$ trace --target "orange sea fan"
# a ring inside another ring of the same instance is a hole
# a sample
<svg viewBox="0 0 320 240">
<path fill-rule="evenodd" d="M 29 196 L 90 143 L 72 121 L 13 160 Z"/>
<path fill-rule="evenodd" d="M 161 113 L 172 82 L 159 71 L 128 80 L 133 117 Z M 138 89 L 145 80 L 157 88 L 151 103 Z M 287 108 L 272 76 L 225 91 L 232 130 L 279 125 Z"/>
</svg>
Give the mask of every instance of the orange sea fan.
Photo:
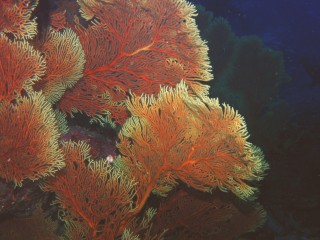
<svg viewBox="0 0 320 240">
<path fill-rule="evenodd" d="M 160 0 L 146 1 L 138 0 L 90 1 L 79 1 L 82 13 L 86 20 L 96 16 L 89 27 L 85 27 L 77 23 L 76 30 L 84 49 L 86 57 L 86 64 L 83 78 L 76 85 L 72 90 L 66 92 L 60 103 L 61 109 L 65 112 L 70 112 L 73 108 L 83 112 L 92 117 L 102 114 L 107 110 L 111 112 L 111 117 L 117 122 L 123 123 L 125 109 L 122 104 L 125 100 L 129 90 L 138 95 L 145 93 L 157 93 L 160 85 L 175 86 L 181 79 L 185 80 L 193 93 L 200 94 L 207 91 L 207 87 L 199 82 L 212 80 L 206 44 L 201 40 L 194 20 L 195 10 L 194 6 L 184 1 L 178 0 Z M 108 108 L 108 104 L 114 106 L 119 106 L 119 110 Z M 102 95 L 108 95 L 109 99 L 104 99 Z M 96 104 L 89 105 L 92 99 Z"/>
<path fill-rule="evenodd" d="M 256 189 L 249 185 L 250 181 L 261 180 L 267 167 L 260 150 L 245 140 L 248 136 L 243 118 L 230 107 L 226 105 L 220 106 L 217 99 L 210 99 L 204 96 L 199 98 L 188 95 L 188 87 L 182 82 L 174 88 L 161 88 L 158 98 L 144 95 L 140 97 L 133 95 L 127 102 L 127 106 L 132 115 L 123 126 L 119 135 L 120 141 L 117 145 L 122 156 L 123 168 L 129 169 L 128 174 L 132 173 L 138 181 L 138 205 L 143 206 L 151 191 L 165 196 L 176 183 L 176 179 L 180 179 L 190 186 L 202 191 L 210 192 L 217 187 L 223 191 L 230 190 L 243 199 L 252 199 Z"/>
<path fill-rule="evenodd" d="M 12 33 L 15 37 L 20 38 L 32 39 L 37 33 L 37 27 L 36 18 L 31 19 L 32 12 L 38 4 L 38 0 L 24 0 L 20 1 L 12 0 L 1 0 L 0 3 L 1 14 L 0 17 L 0 31 L 8 33 Z"/>
<path fill-rule="evenodd" d="M 71 29 L 66 29 L 61 32 L 56 32 L 51 29 L 46 33 L 45 39 L 36 45 L 43 54 L 46 61 L 47 69 L 43 78 L 34 85 L 34 89 L 41 90 L 49 102 L 54 103 L 59 100 L 67 88 L 70 88 L 75 85 L 78 80 L 82 77 L 85 60 L 84 59 L 84 52 L 77 36 Z"/>
<path fill-rule="evenodd" d="M 111 239 L 115 239 L 119 230 L 119 224 L 132 209 L 135 194 L 134 187 L 134 181 L 130 179 L 120 171 L 112 167 L 111 164 L 104 160 L 96 161 L 91 160 L 89 155 L 90 147 L 83 142 L 75 143 L 70 141 L 63 143 L 62 149 L 66 158 L 66 168 L 62 170 L 53 178 L 47 179 L 42 188 L 47 191 L 55 191 L 58 197 L 57 202 L 61 204 L 63 210 L 60 214 L 62 219 L 67 223 L 68 232 L 67 235 L 75 237 L 71 239 L 80 239 L 78 236 L 85 236 L 81 239 Z"/>
<path fill-rule="evenodd" d="M 28 98 L 26 97 L 19 98 L 17 104 L 11 104 L 3 101 L 0 105 L 0 176 L 8 181 L 14 181 L 16 185 L 21 185 L 24 179 L 36 180 L 42 177 L 51 176 L 58 170 L 64 167 L 64 158 L 62 153 L 58 146 L 58 139 L 60 135 L 58 131 L 55 116 L 50 104 L 46 102 L 44 96 L 39 93 L 30 93 Z"/>
<path fill-rule="evenodd" d="M 1 54 L 0 59 L 0 101 L 3 100 L 11 101 L 12 99 L 16 98 L 22 89 L 27 90 L 27 91 L 31 89 L 31 85 L 36 81 L 44 74 L 45 70 L 45 61 L 39 52 L 35 50 L 28 42 L 24 41 L 13 41 L 9 40 L 5 34 L 0 33 L 0 50 Z"/>
</svg>

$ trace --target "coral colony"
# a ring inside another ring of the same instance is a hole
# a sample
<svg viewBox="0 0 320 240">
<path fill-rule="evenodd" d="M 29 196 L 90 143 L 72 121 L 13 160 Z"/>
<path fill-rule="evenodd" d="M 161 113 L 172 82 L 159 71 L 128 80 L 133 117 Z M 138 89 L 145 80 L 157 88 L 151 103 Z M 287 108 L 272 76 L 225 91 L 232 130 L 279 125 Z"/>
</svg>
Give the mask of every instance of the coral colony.
<svg viewBox="0 0 320 240">
<path fill-rule="evenodd" d="M 36 15 L 39 0 L 1 0 L 0 6 L 0 177 L 9 184 L 14 183 L 16 188 L 22 188 L 31 180 L 40 187 L 44 195 L 50 192 L 56 197 L 52 204 L 60 209 L 56 211 L 58 217 L 44 220 L 43 211 L 38 209 L 29 216 L 28 222 L 33 222 L 37 229 L 48 237 L 69 239 L 229 239 L 254 230 L 263 224 L 266 214 L 260 205 L 254 201 L 257 193 L 257 184 L 263 177 L 268 166 L 260 149 L 249 142 L 244 118 L 228 105 L 208 97 L 209 88 L 207 84 L 212 78 L 207 45 L 200 37 L 194 18 L 196 14 L 195 7 L 184 0 L 84 0 L 54 1 L 50 11 L 48 24 L 39 27 L 40 22 Z M 76 126 L 69 126 L 80 116 L 86 116 L 89 129 L 90 121 L 103 129 L 112 125 L 117 133 L 116 153 L 92 154 L 97 148 L 83 137 L 90 131 L 82 130 L 81 139 L 71 137 L 81 133 Z M 53 226 L 58 222 L 61 231 L 56 232 Z M 15 223 L 20 224 L 22 219 L 16 218 Z M 32 226 L 23 230 L 32 232 Z"/>
</svg>

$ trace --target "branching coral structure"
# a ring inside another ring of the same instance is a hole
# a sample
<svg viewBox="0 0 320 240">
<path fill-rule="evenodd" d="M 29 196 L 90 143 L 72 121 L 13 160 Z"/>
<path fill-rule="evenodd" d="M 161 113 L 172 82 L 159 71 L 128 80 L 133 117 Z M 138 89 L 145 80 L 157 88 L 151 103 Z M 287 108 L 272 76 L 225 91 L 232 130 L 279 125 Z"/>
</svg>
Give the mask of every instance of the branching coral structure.
<svg viewBox="0 0 320 240">
<path fill-rule="evenodd" d="M 37 33 L 37 26 L 36 19 L 31 17 L 32 13 L 37 5 L 39 0 L 29 1 L 31 0 L 23 0 L 19 1 L 13 0 L 4 0 L 0 2 L 1 15 L 0 20 L 0 31 L 10 33 L 19 38 L 24 38 L 29 39 L 34 37 Z"/>
<path fill-rule="evenodd" d="M 85 62 L 83 49 L 78 37 L 71 29 L 68 28 L 59 32 L 55 32 L 50 29 L 46 34 L 43 40 L 39 43 L 34 43 L 45 56 L 46 66 L 46 74 L 42 79 L 35 84 L 34 89 L 41 89 L 49 102 L 54 103 L 59 100 L 67 88 L 72 88 L 83 75 L 83 70 Z"/>
<path fill-rule="evenodd" d="M 19 95 L 22 90 L 28 91 L 32 89 L 32 84 L 43 76 L 45 71 L 45 61 L 41 55 L 41 53 L 37 51 L 26 41 L 11 41 L 5 34 L 0 32 L 0 49 L 1 53 L 0 62 L 0 101 L 3 100 L 10 101 L 14 99 Z"/>
<path fill-rule="evenodd" d="M 203 95 L 201 98 L 190 96 L 186 85 L 183 81 L 174 88 L 162 87 L 157 98 L 145 95 L 140 97 L 133 95 L 127 102 L 127 106 L 132 114 L 121 130 L 119 137 L 120 141 L 118 145 L 124 163 L 138 180 L 138 201 L 144 202 L 152 190 L 161 195 L 165 195 L 177 184 L 176 180 L 179 179 L 196 189 L 209 192 L 218 187 L 222 191 L 230 190 L 243 199 L 249 199 L 253 197 L 255 188 L 249 186 L 247 181 L 261 180 L 267 165 L 264 161 L 260 149 L 246 141 L 248 135 L 243 118 L 228 105 L 221 106 L 216 99 L 210 99 Z"/>
<path fill-rule="evenodd" d="M 20 187 L 26 181 L 41 187 L 45 196 L 52 192 L 60 227 L 60 238 L 77 240 L 148 239 L 231 239 L 245 232 L 252 231 L 262 224 L 265 214 L 261 206 L 254 203 L 258 187 L 257 182 L 262 180 L 268 167 L 261 150 L 248 141 L 249 136 L 244 118 L 230 106 L 208 97 L 209 87 L 205 84 L 212 79 L 207 45 L 200 37 L 194 18 L 196 14 L 194 5 L 182 0 L 97 0 L 59 1 L 49 17 L 49 24 L 36 37 L 36 13 L 32 13 L 39 1 L 24 1 L 6 0 L 0 2 L 0 7 L 5 10 L 0 20 L 0 177 Z M 114 154 L 109 156 L 93 143 L 103 142 L 95 139 L 96 134 L 86 137 L 93 130 L 113 142 L 109 149 L 117 149 Z M 117 143 L 106 132 L 106 122 L 112 123 L 114 133 L 118 134 Z M 191 215 L 208 222 L 201 227 L 192 221 Z M 241 202 L 245 202 L 249 207 L 243 208 L 230 200 L 236 198 Z M 230 228 L 233 232 L 229 235 L 222 231 L 218 233 L 213 230 Z M 86 131 L 92 121 L 97 122 L 90 130 Z M 184 192 L 186 187 L 192 188 L 194 193 Z M 205 196 L 207 200 L 196 198 L 198 194 Z M 90 142 L 95 156 L 90 156 Z M 194 204 L 195 211 L 185 209 Z M 233 225 L 242 221 L 241 228 Z M 187 221 L 178 221 L 182 215 Z M 167 218 L 178 223 L 168 223 Z M 82 122 L 76 118 L 87 120 Z"/>
<path fill-rule="evenodd" d="M 24 179 L 36 180 L 42 177 L 53 175 L 57 171 L 65 166 L 64 157 L 58 146 L 58 139 L 60 135 L 57 127 L 55 115 L 49 103 L 45 99 L 43 95 L 39 93 L 31 93 L 28 98 L 25 97 L 19 98 L 17 104 L 9 103 L 0 103 L 0 157 L 0 176 L 9 181 L 14 181 L 17 185 L 21 185 Z"/>
<path fill-rule="evenodd" d="M 207 87 L 199 82 L 207 82 L 212 79 L 207 53 L 207 47 L 200 37 L 194 20 L 195 10 L 194 6 L 183 1 L 177 0 L 136 1 L 132 0 L 115 0 L 113 1 L 79 1 L 82 14 L 86 19 L 90 19 L 94 16 L 93 24 L 88 27 L 84 27 L 79 22 L 75 27 L 75 32 L 78 34 L 86 56 L 86 61 L 83 79 L 78 82 L 75 87 L 65 93 L 60 102 L 61 111 L 70 113 L 77 110 L 82 111 L 94 118 L 109 111 L 113 119 L 119 123 L 124 123 L 127 116 L 123 104 L 129 90 L 139 95 L 143 93 L 158 93 L 160 85 L 174 86 L 183 78 L 194 93 L 199 94 L 207 91 Z"/>
<path fill-rule="evenodd" d="M 133 209 L 133 199 L 135 195 L 134 181 L 126 176 L 119 170 L 112 168 L 111 164 L 104 160 L 95 161 L 90 158 L 89 151 L 90 149 L 88 145 L 82 142 L 75 143 L 73 142 L 65 142 L 62 147 L 66 160 L 67 164 L 66 168 L 61 171 L 53 178 L 46 180 L 42 187 L 45 190 L 55 191 L 58 196 L 57 202 L 66 210 L 60 213 L 61 217 L 68 225 L 68 235 L 73 236 L 72 239 L 79 239 L 82 235 L 88 239 L 114 239 L 118 234 L 120 223 L 128 213 Z"/>
<path fill-rule="evenodd" d="M 218 194 L 213 197 L 206 197 L 202 194 L 196 194 L 189 190 L 181 189 L 171 194 L 168 198 L 167 198 L 162 201 L 155 217 L 152 233 L 158 232 L 165 228 L 169 230 L 166 235 L 166 239 L 196 239 L 203 240 L 207 239 L 224 240 L 232 240 L 244 231 L 249 232 L 253 231 L 258 226 L 264 223 L 266 215 L 261 206 L 257 204 L 246 206 L 246 211 L 240 211 L 237 205 L 230 199 Z"/>
</svg>

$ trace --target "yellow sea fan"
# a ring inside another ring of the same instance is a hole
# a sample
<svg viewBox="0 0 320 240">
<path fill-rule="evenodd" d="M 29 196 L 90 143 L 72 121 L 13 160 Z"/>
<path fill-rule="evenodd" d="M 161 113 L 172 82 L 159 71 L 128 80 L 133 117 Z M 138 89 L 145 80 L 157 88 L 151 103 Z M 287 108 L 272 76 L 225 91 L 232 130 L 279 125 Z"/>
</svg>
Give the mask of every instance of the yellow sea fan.
<svg viewBox="0 0 320 240">
<path fill-rule="evenodd" d="M 164 196 L 176 183 L 176 179 L 180 179 L 190 186 L 202 191 L 210 192 L 217 187 L 223 191 L 230 190 L 243 199 L 253 199 L 256 188 L 250 185 L 251 181 L 261 180 L 267 167 L 260 150 L 247 141 L 248 135 L 243 117 L 238 114 L 234 109 L 225 104 L 221 106 L 217 99 L 210 99 L 204 95 L 200 98 L 188 95 L 188 88 L 183 81 L 174 88 L 162 87 L 158 97 L 144 95 L 140 96 L 133 95 L 127 102 L 127 106 L 132 115 L 125 123 L 119 135 L 120 140 L 118 147 L 122 155 L 122 159 L 138 180 L 140 189 L 138 194 L 142 202 L 152 190 Z"/>
<path fill-rule="evenodd" d="M 64 93 L 67 88 L 72 88 L 83 75 L 85 60 L 84 52 L 78 37 L 71 29 L 68 28 L 61 32 L 56 32 L 52 30 L 49 30 L 44 40 L 40 44 L 40 49 L 43 54 L 47 64 L 47 70 L 45 76 L 35 84 L 34 88 L 37 90 L 42 90 L 48 101 L 52 103 L 57 102 Z"/>
</svg>

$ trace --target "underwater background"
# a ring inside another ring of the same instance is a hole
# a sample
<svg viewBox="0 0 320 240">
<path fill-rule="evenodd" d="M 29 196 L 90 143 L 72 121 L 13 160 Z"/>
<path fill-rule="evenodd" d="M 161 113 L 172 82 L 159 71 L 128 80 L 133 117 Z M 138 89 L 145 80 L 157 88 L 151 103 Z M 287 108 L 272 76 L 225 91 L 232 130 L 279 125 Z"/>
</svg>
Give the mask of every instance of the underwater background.
<svg viewBox="0 0 320 240">
<path fill-rule="evenodd" d="M 311 0 L 306 1 L 270 0 L 266 1 L 244 0 L 203 0 L 194 2 L 202 5 L 197 20 L 203 37 L 209 42 L 210 54 L 213 65 L 214 79 L 212 83 L 212 95 L 216 94 L 222 99 L 234 106 L 245 116 L 248 126 L 252 141 L 262 148 L 270 165 L 270 169 L 262 184 L 259 199 L 267 211 L 267 223 L 262 229 L 252 235 L 251 239 L 320 239 L 320 160 L 319 152 L 320 138 L 320 26 L 319 1 Z M 214 31 L 226 33 L 224 39 L 215 39 Z M 220 62 L 232 59 L 234 55 L 238 55 L 231 66 Z M 243 53 L 244 49 L 251 52 Z M 226 86 L 224 81 L 229 81 Z M 241 46 L 235 46 L 235 42 Z"/>
<path fill-rule="evenodd" d="M 240 211 L 238 222 L 246 221 L 256 231 L 242 234 L 236 238 L 222 237 L 207 237 L 228 230 L 229 219 L 225 219 L 226 225 L 220 222 L 213 224 L 217 229 L 199 228 L 199 235 L 203 238 L 191 237 L 187 239 L 262 239 L 293 240 L 298 239 L 315 240 L 320 239 L 320 160 L 319 152 L 320 140 L 320 26 L 319 1 L 313 0 L 300 1 L 278 0 L 198 0 L 190 2 L 196 5 L 198 14 L 195 18 L 202 39 L 206 41 L 209 49 L 209 58 L 212 66 L 213 80 L 207 83 L 210 87 L 208 97 L 217 98 L 235 108 L 244 118 L 250 135 L 249 141 L 261 148 L 269 167 L 263 180 L 253 184 L 259 189 L 256 201 L 260 203 L 265 212 L 258 207 L 257 213 L 252 210 L 250 205 L 242 202 L 231 194 L 225 195 L 215 190 L 214 194 L 220 198 L 221 213 L 229 213 L 227 209 L 235 206 L 223 203 L 231 201 Z M 55 198 L 54 193 L 43 193 L 35 183 L 28 180 L 24 181 L 22 187 L 17 188 L 10 182 L 0 179 L 0 240 L 21 239 L 55 239 L 64 233 L 64 228 L 61 222 L 48 228 L 39 225 L 36 237 L 51 229 L 54 233 L 42 238 L 34 238 L 29 234 L 14 235 L 18 228 L 28 234 L 30 227 L 23 219 L 30 216 L 42 216 L 36 220 L 45 221 L 36 204 L 42 201 L 46 219 L 50 217 L 57 223 L 59 206 L 51 204 Z M 90 153 L 93 158 L 107 157 L 106 160 L 112 163 L 120 153 L 115 144 L 118 140 L 119 125 L 110 126 L 100 119 L 91 124 L 91 118 L 80 113 L 74 113 L 75 118 L 67 117 L 69 131 L 61 135 L 60 140 L 84 141 L 90 143 L 91 148 Z M 142 239 L 162 239 L 160 232 L 167 226 L 163 223 L 169 220 L 178 222 L 180 218 L 192 218 L 193 212 L 184 212 L 177 214 L 182 206 L 187 207 L 208 202 L 209 197 L 192 190 L 180 179 L 178 188 L 172 191 L 186 201 L 168 213 L 159 209 L 159 219 L 155 220 L 153 230 L 140 229 L 132 223 L 133 233 L 139 233 Z M 74 1 L 40 0 L 31 17 L 37 16 L 39 34 L 31 44 L 36 46 L 52 21 L 48 17 L 52 10 L 56 10 L 60 5 L 69 7 L 74 11 L 64 13 L 68 18 L 76 12 L 71 6 Z M 146 206 L 157 208 L 162 200 L 151 194 Z M 22 3 L 28 8 L 37 1 L 11 1 Z M 171 233 L 168 239 L 183 240 L 179 234 Z M 175 203 L 174 195 L 169 195 L 168 205 Z M 128 234 L 127 238 L 121 237 L 115 239 L 139 239 Z M 33 90 L 38 90 L 43 88 L 39 83 Z M 187 199 L 187 193 L 198 198 Z M 158 234 L 156 238 L 148 237 L 148 234 Z M 119 122 L 124 121 L 125 117 L 120 116 Z M 57 102 L 53 99 L 53 106 L 57 107 Z M 172 228 L 179 232 L 181 227 Z M 139 224 L 143 216 L 139 214 Z M 188 236 L 198 236 L 193 232 Z M 86 28 L 89 24 L 80 23 Z M 112 89 L 116 92 L 122 92 L 118 89 Z M 66 239 L 78 239 L 70 237 Z"/>
</svg>

